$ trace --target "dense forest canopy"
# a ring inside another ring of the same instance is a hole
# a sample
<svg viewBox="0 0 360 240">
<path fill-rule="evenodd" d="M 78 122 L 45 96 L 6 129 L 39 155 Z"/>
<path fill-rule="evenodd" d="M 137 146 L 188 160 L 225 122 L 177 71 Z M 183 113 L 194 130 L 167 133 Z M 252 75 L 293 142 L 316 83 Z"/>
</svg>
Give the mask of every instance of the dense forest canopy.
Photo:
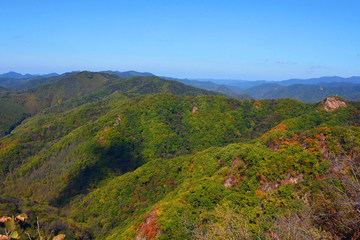
<svg viewBox="0 0 360 240">
<path fill-rule="evenodd" d="M 32 238 L 37 238 L 37 221 L 41 222 L 39 231 L 42 235 L 65 234 L 65 239 L 264 239 L 350 239 L 357 236 L 359 227 L 356 201 L 360 195 L 356 184 L 360 177 L 357 173 L 359 167 L 360 103 L 333 96 L 314 103 L 306 103 L 287 98 L 282 99 L 242 100 L 228 97 L 221 93 L 188 86 L 181 83 L 152 76 L 136 76 L 124 78 L 107 73 L 80 72 L 44 82 L 26 90 L 12 92 L 7 89 L 1 98 L 0 181 L 0 214 L 8 216 L 26 213 L 28 218 L 16 229 L 24 240 L 27 232 Z"/>
</svg>

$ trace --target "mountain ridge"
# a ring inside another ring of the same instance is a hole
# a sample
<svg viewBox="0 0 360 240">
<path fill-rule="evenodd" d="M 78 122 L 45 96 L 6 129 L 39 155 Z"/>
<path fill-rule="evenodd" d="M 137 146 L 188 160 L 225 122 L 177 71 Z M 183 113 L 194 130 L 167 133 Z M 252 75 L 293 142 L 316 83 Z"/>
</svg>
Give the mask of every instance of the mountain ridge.
<svg viewBox="0 0 360 240">
<path fill-rule="evenodd" d="M 1 74 L 0 73 L 0 78 L 7 78 L 20 79 L 24 79 L 40 77 L 40 76 L 45 77 L 55 76 L 59 75 L 56 73 L 40 74 L 24 74 L 24 75 L 13 71 L 9 71 L 9 72 Z"/>
</svg>

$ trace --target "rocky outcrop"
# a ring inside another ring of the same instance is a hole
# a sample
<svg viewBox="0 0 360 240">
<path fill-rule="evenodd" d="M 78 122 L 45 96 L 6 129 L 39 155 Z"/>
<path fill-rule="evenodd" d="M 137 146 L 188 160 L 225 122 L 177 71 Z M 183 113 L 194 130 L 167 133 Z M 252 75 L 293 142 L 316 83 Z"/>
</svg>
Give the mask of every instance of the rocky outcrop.
<svg viewBox="0 0 360 240">
<path fill-rule="evenodd" d="M 240 158 L 236 158 L 232 163 L 231 165 L 231 169 L 228 174 L 224 179 L 223 181 L 223 185 L 228 188 L 232 188 L 238 181 L 242 181 L 244 180 L 244 176 L 237 177 L 234 175 L 238 175 L 238 171 L 245 165 L 245 161 L 244 160 Z M 221 160 L 219 158 L 218 163 L 219 166 Z"/>
<path fill-rule="evenodd" d="M 280 183 L 276 182 L 266 182 L 260 185 L 259 189 L 263 192 L 265 193 L 275 189 L 277 189 L 281 186 L 289 184 L 291 185 L 295 185 L 296 184 L 303 181 L 303 174 L 298 175 L 296 176 L 292 176 L 295 174 L 290 174 L 284 178 Z"/>
<path fill-rule="evenodd" d="M 122 123 L 122 121 L 120 116 L 120 114 L 113 125 L 113 129 L 114 128 L 118 125 Z"/>
<path fill-rule="evenodd" d="M 323 104 L 324 109 L 328 111 L 331 111 L 340 107 L 347 107 L 346 103 L 337 98 L 333 96 L 330 96 L 326 98 Z"/>
<path fill-rule="evenodd" d="M 227 176 L 226 176 L 223 182 L 223 185 L 228 188 L 232 188 L 237 182 L 238 179 L 232 174 L 231 174 Z"/>
</svg>

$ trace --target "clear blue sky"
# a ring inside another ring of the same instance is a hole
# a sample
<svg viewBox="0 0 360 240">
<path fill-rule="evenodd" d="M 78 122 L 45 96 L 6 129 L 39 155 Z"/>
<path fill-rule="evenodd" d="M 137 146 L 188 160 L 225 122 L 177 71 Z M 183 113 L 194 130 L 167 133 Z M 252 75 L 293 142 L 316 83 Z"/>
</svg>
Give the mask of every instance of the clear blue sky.
<svg viewBox="0 0 360 240">
<path fill-rule="evenodd" d="M 41 74 L 52 72 L 61 73 L 76 70 L 88 70 L 92 71 L 111 70 L 125 71 L 132 70 L 150 72 L 160 76 L 168 76 L 182 78 L 212 78 L 254 80 L 282 80 L 292 78 L 307 78 L 325 76 L 360 76 L 360 1 L 304 0 L 245 0 L 220 1 L 180 0 L 129 0 L 125 1 L 91 0 L 0 0 L 0 73 L 14 71 L 22 73 Z"/>
</svg>

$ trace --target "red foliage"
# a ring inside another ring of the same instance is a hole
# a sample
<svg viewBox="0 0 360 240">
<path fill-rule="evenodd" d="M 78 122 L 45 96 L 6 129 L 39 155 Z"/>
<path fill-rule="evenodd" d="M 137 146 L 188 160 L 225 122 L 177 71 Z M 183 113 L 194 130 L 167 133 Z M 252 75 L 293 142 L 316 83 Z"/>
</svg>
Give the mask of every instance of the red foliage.
<svg viewBox="0 0 360 240">
<path fill-rule="evenodd" d="M 151 212 L 152 213 L 147 214 L 143 221 L 143 223 L 137 236 L 137 239 L 141 239 L 145 238 L 146 240 L 150 240 L 155 238 L 155 237 L 158 233 L 160 229 L 160 225 L 157 220 L 156 217 L 156 209 Z"/>
</svg>

